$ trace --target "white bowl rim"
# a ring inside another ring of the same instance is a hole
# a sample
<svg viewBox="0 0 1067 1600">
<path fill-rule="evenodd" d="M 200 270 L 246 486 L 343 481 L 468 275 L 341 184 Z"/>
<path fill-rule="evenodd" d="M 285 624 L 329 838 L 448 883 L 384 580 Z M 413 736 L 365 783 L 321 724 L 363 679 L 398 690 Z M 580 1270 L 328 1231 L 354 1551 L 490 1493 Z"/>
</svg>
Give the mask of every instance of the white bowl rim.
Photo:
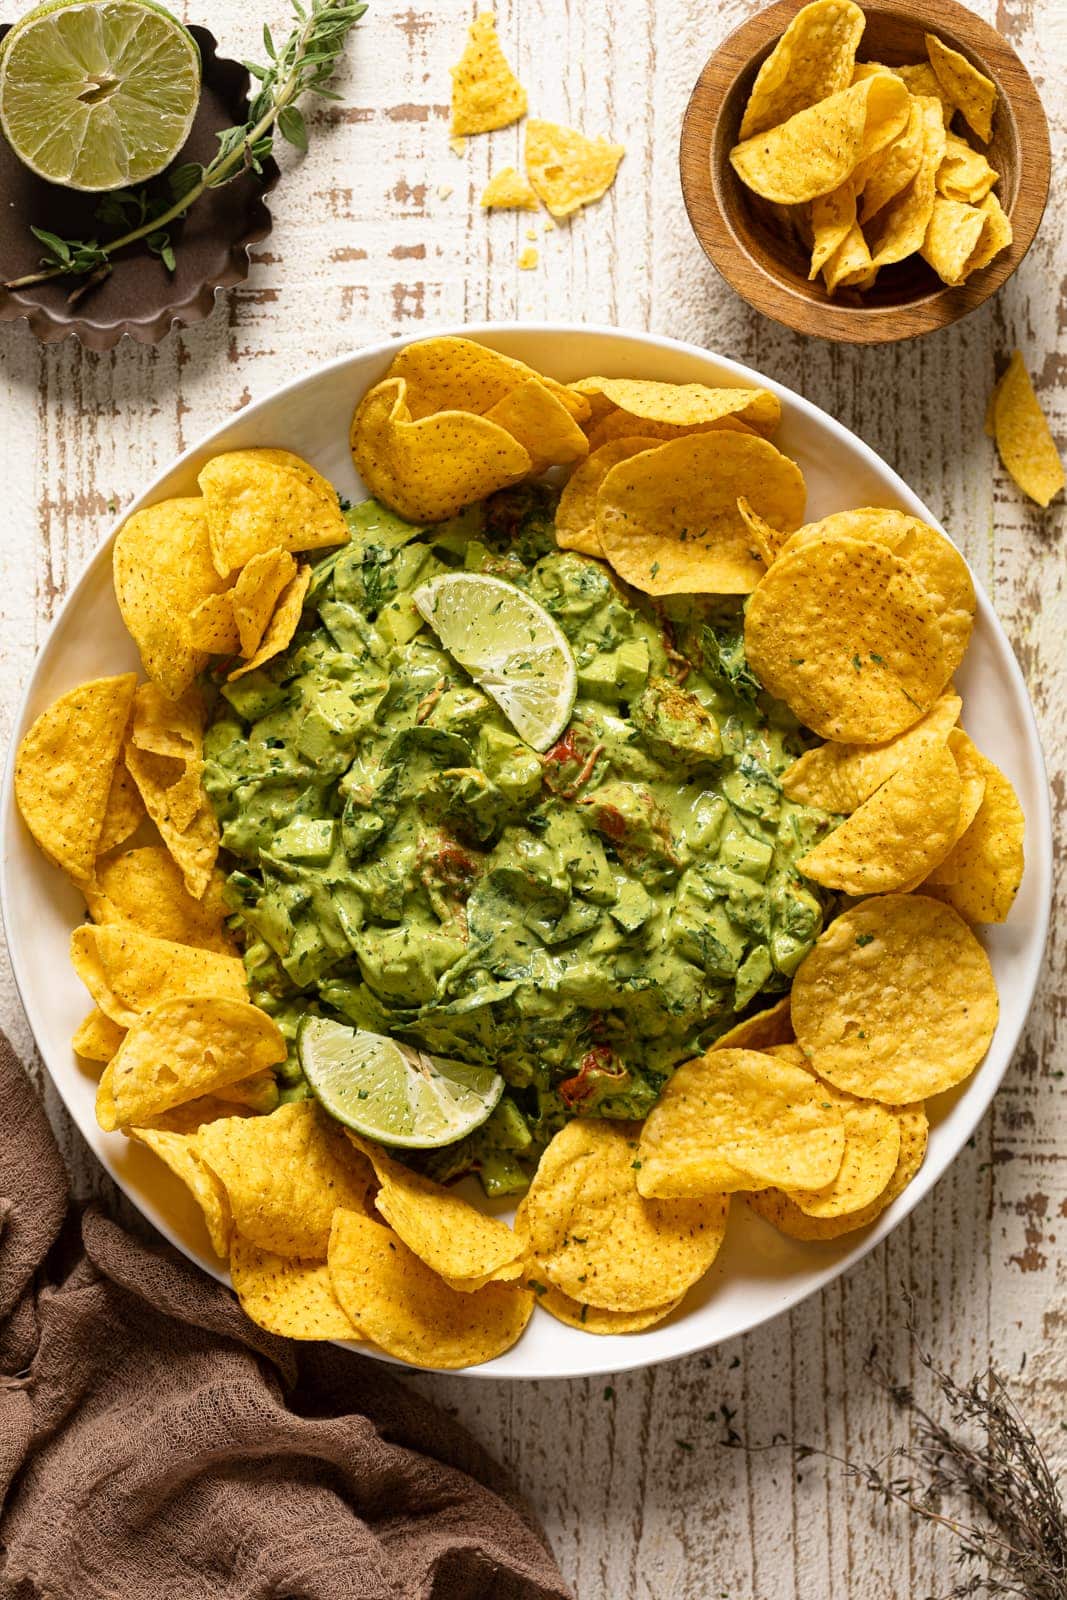
<svg viewBox="0 0 1067 1600">
<path fill-rule="evenodd" d="M 180 467 L 207 451 L 220 433 L 352 362 L 386 358 L 410 344 L 434 337 L 457 336 L 487 343 L 524 335 L 548 337 L 589 336 L 623 340 L 713 363 L 741 386 L 762 387 L 841 441 L 878 475 L 885 478 L 907 510 L 951 537 L 930 510 L 886 461 L 841 422 L 789 387 L 711 349 L 647 331 L 597 323 L 490 321 L 465 324 L 444 323 L 347 351 L 274 388 L 215 425 L 160 470 L 142 492 L 117 514 L 105 537 L 84 563 L 47 628 L 18 704 L 0 787 L 0 906 L 15 985 L 44 1066 L 73 1120 L 92 1147 L 92 1119 L 86 1125 L 68 1101 L 40 1046 L 25 996 L 27 989 L 18 933 L 12 938 L 9 873 L 15 754 L 25 729 L 39 671 L 69 611 L 73 610 L 97 563 L 107 560 L 115 535 L 133 511 L 154 502 L 159 486 Z M 902 1194 L 852 1246 L 827 1265 L 797 1276 L 773 1309 L 757 1315 L 721 1338 L 681 1337 L 670 1353 L 641 1353 L 641 1335 L 605 1339 L 588 1335 L 589 1361 L 560 1372 L 549 1369 L 510 1371 L 494 1361 L 451 1374 L 474 1378 L 542 1381 L 608 1375 L 682 1359 L 771 1322 L 825 1287 L 861 1261 L 909 1215 L 956 1159 L 988 1108 L 1015 1053 L 1043 965 L 1051 915 L 1053 840 L 1047 768 L 1029 690 L 1005 632 L 982 584 L 975 578 L 979 617 L 992 631 L 1001 661 L 1027 714 L 1024 733 L 1039 776 L 1036 815 L 1028 817 L 1026 874 L 1035 873 L 1041 920 L 1029 945 L 1019 993 L 1024 999 L 1020 1029 L 1005 1051 L 999 1071 L 967 1089 L 957 1145 L 938 1165 L 927 1160 Z M 195 1255 L 164 1217 L 148 1219 L 176 1249 L 224 1284 L 231 1282 L 226 1268 Z M 402 1368 L 407 1365 L 372 1347 L 356 1343 L 345 1347 Z M 113 1180 L 143 1216 L 143 1209 L 119 1173 L 103 1162 Z M 596 1361 L 596 1351 L 610 1346 L 613 1359 Z"/>
</svg>

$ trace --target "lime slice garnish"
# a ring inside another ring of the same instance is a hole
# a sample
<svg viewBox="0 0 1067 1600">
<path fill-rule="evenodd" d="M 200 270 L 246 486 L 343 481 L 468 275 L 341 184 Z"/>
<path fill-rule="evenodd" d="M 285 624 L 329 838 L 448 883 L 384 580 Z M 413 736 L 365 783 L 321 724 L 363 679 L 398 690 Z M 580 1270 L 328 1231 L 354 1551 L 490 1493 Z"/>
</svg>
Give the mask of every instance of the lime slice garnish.
<svg viewBox="0 0 1067 1600">
<path fill-rule="evenodd" d="M 0 54 L 0 123 L 15 153 L 30 169 L 48 181 L 82 190 L 103 191 L 143 181 L 164 170 L 185 143 L 197 108 L 201 79 L 200 51 L 188 30 L 159 5 L 143 0 L 62 0 L 39 7 L 12 28 Z"/>
<path fill-rule="evenodd" d="M 577 668 L 567 637 L 546 610 L 523 591 L 501 579 L 480 573 L 447 573 L 416 589 L 412 600 L 445 649 L 498 704 L 521 739 L 538 751 L 545 751 L 558 740 L 571 715 L 577 689 Z"/>
<path fill-rule="evenodd" d="M 330 1019 L 307 1015 L 299 1026 L 298 1047 L 303 1072 L 316 1097 L 330 1115 L 367 1137 L 388 1145 L 410 1148 L 435 1148 L 453 1143 L 480 1126 L 498 1103 L 504 1088 L 503 1078 L 490 1068 L 446 1060 L 372 1032 L 360 1031 Z"/>
</svg>

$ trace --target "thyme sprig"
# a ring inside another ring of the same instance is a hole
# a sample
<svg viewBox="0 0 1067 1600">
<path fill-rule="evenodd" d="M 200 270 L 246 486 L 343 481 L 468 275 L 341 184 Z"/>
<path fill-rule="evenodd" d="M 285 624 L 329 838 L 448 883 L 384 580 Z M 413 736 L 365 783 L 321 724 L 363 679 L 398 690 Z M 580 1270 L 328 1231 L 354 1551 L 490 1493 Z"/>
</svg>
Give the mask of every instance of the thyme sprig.
<svg viewBox="0 0 1067 1600">
<path fill-rule="evenodd" d="M 47 250 L 39 271 L 5 282 L 7 290 L 25 288 L 63 276 L 89 276 L 71 297 L 72 301 L 110 274 L 114 254 L 140 242 L 159 258 L 168 271 L 176 270 L 175 252 L 170 230 L 209 189 L 219 188 L 249 169 L 261 176 L 264 162 L 272 152 L 275 133 L 302 152 L 308 147 L 308 128 L 298 102 L 305 93 L 328 99 L 340 98 L 326 86 L 343 51 L 348 34 L 368 8 L 362 0 L 313 0 L 308 10 L 301 0 L 291 0 L 296 22 L 286 41 L 277 47 L 266 23 L 262 34 L 268 65 L 243 62 L 257 84 L 244 122 L 218 132 L 219 150 L 208 164 L 186 163 L 167 173 L 165 192 L 153 193 L 147 188 L 114 191 L 103 196 L 95 216 L 103 224 L 125 230 L 106 240 L 65 238 L 34 226 L 31 231 Z"/>
<path fill-rule="evenodd" d="M 905 1321 L 922 1365 L 930 1374 L 947 1412 L 947 1421 L 919 1404 L 910 1385 L 895 1382 L 873 1351 L 866 1366 L 870 1374 L 913 1423 L 914 1443 L 894 1450 L 875 1462 L 863 1463 L 792 1441 L 777 1439 L 768 1446 L 749 1446 L 729 1427 L 723 1445 L 750 1450 L 789 1446 L 797 1461 L 818 1457 L 840 1464 L 846 1477 L 876 1494 L 886 1506 L 898 1505 L 919 1519 L 947 1530 L 956 1540 L 957 1583 L 937 1600 L 966 1600 L 979 1595 L 1027 1600 L 1064 1600 L 1067 1595 L 1067 1511 L 1061 1487 L 1038 1440 L 1011 1397 L 1005 1379 L 992 1365 L 962 1384 L 940 1367 L 920 1343 L 910 1317 Z"/>
</svg>

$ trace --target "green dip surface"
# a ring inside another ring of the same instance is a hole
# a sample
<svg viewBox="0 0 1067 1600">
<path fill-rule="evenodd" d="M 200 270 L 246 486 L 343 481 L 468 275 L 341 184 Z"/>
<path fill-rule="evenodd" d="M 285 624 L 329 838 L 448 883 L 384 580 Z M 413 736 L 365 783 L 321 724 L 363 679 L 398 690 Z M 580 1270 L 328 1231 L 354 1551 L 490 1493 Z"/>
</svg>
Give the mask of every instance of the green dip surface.
<svg viewBox="0 0 1067 1600">
<path fill-rule="evenodd" d="M 820 930 L 830 897 L 796 873 L 795 861 L 833 825 L 827 814 L 784 799 L 779 775 L 811 741 L 785 708 L 761 691 L 743 656 L 741 601 L 701 598 L 657 603 L 626 589 L 601 563 L 556 547 L 553 491 L 538 486 L 505 492 L 449 523 L 420 530 L 369 501 L 346 512 L 353 540 L 316 564 L 301 629 L 284 655 L 232 684 L 223 682 L 205 742 L 205 781 L 229 857 L 227 895 L 243 942 L 252 998 L 274 1015 L 291 1041 L 303 1014 L 315 1010 L 458 1060 L 494 1066 L 509 1086 L 486 1125 L 420 1164 L 443 1180 L 476 1169 L 489 1193 L 519 1193 L 550 1136 L 573 1114 L 641 1119 L 676 1064 L 707 1047 L 743 1013 L 783 993 Z M 410 602 L 413 589 L 450 568 L 490 572 L 523 588 L 556 619 L 573 648 L 580 682 L 572 719 L 559 743 L 541 757 L 519 739 L 495 704 L 441 648 Z M 284 1070 L 289 1098 L 307 1093 L 293 1052 Z"/>
</svg>

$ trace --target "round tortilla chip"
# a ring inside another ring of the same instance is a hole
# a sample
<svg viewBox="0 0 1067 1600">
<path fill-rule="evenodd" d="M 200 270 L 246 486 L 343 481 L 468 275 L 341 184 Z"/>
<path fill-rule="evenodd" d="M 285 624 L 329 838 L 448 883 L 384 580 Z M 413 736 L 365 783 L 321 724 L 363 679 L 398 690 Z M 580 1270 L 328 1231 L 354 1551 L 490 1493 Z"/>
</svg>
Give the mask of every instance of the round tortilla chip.
<svg viewBox="0 0 1067 1600">
<path fill-rule="evenodd" d="M 977 765 L 984 781 L 981 800 L 972 820 L 944 861 L 931 873 L 927 881 L 930 892 L 953 908 L 970 923 L 999 923 L 1007 919 L 1022 879 L 1025 863 L 1024 849 L 1025 817 L 1011 781 L 967 739 L 968 748 L 957 746 L 958 759 Z"/>
<path fill-rule="evenodd" d="M 280 597 L 297 573 L 297 563 L 289 551 L 277 547 L 254 555 L 238 574 L 232 593 L 232 613 L 238 632 L 240 654 L 247 659 L 256 655 Z"/>
<path fill-rule="evenodd" d="M 887 1107 L 872 1101 L 858 1101 L 828 1089 L 841 1110 L 846 1140 L 840 1169 L 831 1182 L 819 1189 L 811 1190 L 791 1188 L 784 1191 L 797 1207 L 807 1215 L 818 1218 L 831 1218 L 863 1210 L 883 1192 L 892 1177 L 898 1162 L 901 1142 L 899 1121 Z"/>
<path fill-rule="evenodd" d="M 407 406 L 405 379 L 388 379 L 369 390 L 357 408 L 351 426 L 350 443 L 355 465 L 370 494 L 412 523 L 439 522 L 497 490 L 515 484 L 531 473 L 533 464 L 527 450 L 506 429 L 470 411 L 444 410 L 413 420 Z"/>
<path fill-rule="evenodd" d="M 745 647 L 749 664 L 771 694 L 784 701 L 802 722 L 824 738 L 866 745 L 882 743 L 911 726 L 931 707 L 946 682 L 944 638 L 933 602 L 908 566 L 879 544 L 835 537 L 808 541 L 776 561 L 756 588 L 745 614 Z"/>
<path fill-rule="evenodd" d="M 139 650 L 146 674 L 174 699 L 182 695 L 205 665 L 205 656 L 190 636 L 189 617 L 198 604 L 222 591 L 224 584 L 214 566 L 204 503 L 200 496 L 165 500 L 134 513 L 119 530 L 114 543 L 113 568 L 115 595 L 124 621 Z"/>
<path fill-rule="evenodd" d="M 736 1023 L 714 1042 L 715 1050 L 734 1049 L 748 1049 L 756 1051 L 764 1051 L 771 1047 L 791 1044 L 794 1038 L 790 1012 L 790 1000 L 788 993 L 771 1006 Z"/>
<path fill-rule="evenodd" d="M 593 376 L 576 382 L 571 388 L 595 401 L 603 401 L 638 420 L 680 429 L 707 427 L 726 418 L 733 418 L 763 430 L 772 431 L 781 421 L 781 402 L 770 390 L 707 386 L 699 383 L 679 384 L 649 380 Z M 642 430 L 637 426 L 632 432 L 639 434 Z"/>
<path fill-rule="evenodd" d="M 625 581 L 649 594 L 695 593 L 744 594 L 753 590 L 765 573 L 762 560 L 752 552 L 752 537 L 738 509 L 738 498 L 743 495 L 758 515 L 786 531 L 796 529 L 803 514 L 806 488 L 799 468 L 767 441 L 756 436 L 717 431 L 687 436 L 619 463 L 606 475 L 597 497 L 596 532 L 607 560 Z"/>
<path fill-rule="evenodd" d="M 493 1283 L 472 1294 L 455 1291 L 423 1263 L 391 1229 L 360 1213 L 341 1208 L 335 1212 L 329 1247 L 329 1268 L 335 1296 L 361 1333 L 392 1355 L 415 1366 L 454 1370 L 486 1362 L 512 1346 L 521 1335 L 533 1311 L 535 1295 L 522 1287 Z"/>
<path fill-rule="evenodd" d="M 657 448 L 660 441 L 650 437 L 626 437 L 614 440 L 595 450 L 577 466 L 563 489 L 558 505 L 555 520 L 556 539 L 561 549 L 574 550 L 593 557 L 604 557 L 595 527 L 597 493 L 607 473 L 619 463 L 647 450 Z"/>
<path fill-rule="evenodd" d="M 70 951 L 73 968 L 103 1012 L 122 1027 L 129 1027 L 138 1015 L 165 1000 L 191 996 L 211 996 L 238 1001 L 247 1001 L 245 970 L 241 959 L 153 937 L 123 922 L 101 927 L 83 925 L 72 931 Z"/>
<path fill-rule="evenodd" d="M 753 1211 L 788 1236 L 805 1241 L 828 1241 L 868 1226 L 902 1193 L 922 1165 L 928 1139 L 928 1122 L 923 1103 L 884 1107 L 897 1118 L 900 1135 L 900 1145 L 897 1164 L 886 1187 L 865 1208 L 831 1217 L 817 1217 L 806 1214 L 782 1191 L 773 1189 L 748 1194 L 744 1197 Z"/>
<path fill-rule="evenodd" d="M 538 1306 L 562 1322 L 588 1333 L 605 1336 L 630 1334 L 643 1331 L 666 1319 L 681 1303 L 683 1296 L 679 1296 L 663 1305 L 634 1311 L 614 1311 L 575 1300 L 550 1284 L 535 1287 Z"/>
<path fill-rule="evenodd" d="M 571 412 L 539 378 L 532 378 L 515 386 L 485 414 L 485 420 L 504 428 L 528 451 L 536 475 L 550 466 L 568 465 L 586 458 L 589 450 L 588 441 Z"/>
<path fill-rule="evenodd" d="M 543 1155 L 516 1222 L 517 1231 L 525 1233 L 536 1274 L 578 1301 L 614 1311 L 635 1311 L 659 1307 L 681 1295 L 709 1269 L 722 1243 L 728 1212 L 728 1198 L 721 1195 L 699 1200 L 665 1201 L 644 1198 L 637 1190 L 638 1142 L 634 1126 L 595 1119 L 573 1119 L 556 1134 Z"/>
<path fill-rule="evenodd" d="M 257 555 L 278 548 L 290 551 L 306 551 L 347 543 L 350 536 L 333 485 L 305 460 L 289 451 L 272 448 L 251 448 L 224 453 L 206 462 L 199 475 L 214 564 L 218 574 L 224 578 Z"/>
<path fill-rule="evenodd" d="M 922 880 L 951 850 L 957 835 L 962 793 L 959 766 L 947 746 L 934 744 L 898 770 L 883 786 L 796 863 L 799 872 L 825 887 L 840 890 L 854 897 L 903 890 Z"/>
<path fill-rule="evenodd" d="M 72 1039 L 72 1049 L 84 1060 L 105 1063 L 109 1062 L 116 1053 L 126 1035 L 126 1029 L 113 1021 L 98 1007 L 94 1007 L 78 1027 Z"/>
<path fill-rule="evenodd" d="M 470 411 L 482 416 L 518 386 L 531 379 L 540 382 L 581 423 L 590 417 L 590 404 L 583 396 L 517 360 L 474 341 L 456 336 L 444 336 L 412 342 L 397 354 L 387 371 L 386 380 L 402 379 L 406 386 L 404 398 L 411 419 L 416 421 L 442 411 Z"/>
<path fill-rule="evenodd" d="M 96 924 L 127 923 L 156 938 L 232 955 L 236 954 L 234 943 L 224 923 L 230 912 L 223 899 L 224 876 L 216 871 L 202 897 L 197 901 L 187 892 L 180 869 L 166 850 L 159 846 L 147 846 L 128 851 L 99 865 L 94 881 L 85 887 L 85 900 Z"/>
<path fill-rule="evenodd" d="M 829 741 L 801 755 L 781 777 L 782 789 L 788 798 L 833 813 L 846 814 L 854 811 L 900 769 L 927 749 L 945 743 L 962 709 L 962 700 L 954 692 L 946 691 L 926 714 L 903 733 L 882 744 L 871 746 L 849 745 Z"/>
<path fill-rule="evenodd" d="M 223 1260 L 229 1254 L 232 1230 L 232 1220 L 225 1190 L 215 1175 L 197 1154 L 192 1140 L 188 1135 L 156 1128 L 130 1127 L 126 1130 L 129 1138 L 152 1150 L 185 1185 L 200 1206 L 212 1248 Z"/>
<path fill-rule="evenodd" d="M 711 422 L 690 426 L 669 424 L 637 417 L 626 411 L 608 406 L 607 410 L 586 428 L 591 452 L 617 439 L 639 436 L 652 439 L 661 444 L 698 433 L 726 431 L 751 434 L 761 431 L 729 414 Z"/>
<path fill-rule="evenodd" d="M 301 1340 L 358 1339 L 361 1333 L 337 1302 L 327 1264 L 323 1261 L 307 1261 L 267 1251 L 236 1234 L 229 1251 L 232 1284 L 245 1314 L 259 1326 L 282 1337 Z"/>
<path fill-rule="evenodd" d="M 842 1114 L 810 1071 L 782 1058 L 752 1049 L 714 1049 L 677 1067 L 647 1119 L 640 1139 L 637 1184 L 641 1194 L 667 1199 L 690 1198 L 777 1185 L 815 1189 L 831 1182 L 840 1168 L 845 1144 Z"/>
<path fill-rule="evenodd" d="M 985 1055 L 996 1028 L 998 1012 L 997 990 L 987 955 L 959 914 L 934 899 L 917 895 L 886 895 L 862 901 L 832 922 L 797 969 L 792 991 L 792 1017 L 797 1039 L 818 1074 L 836 1087 L 862 1098 L 905 1104 L 945 1091 L 968 1077 Z"/>
</svg>

